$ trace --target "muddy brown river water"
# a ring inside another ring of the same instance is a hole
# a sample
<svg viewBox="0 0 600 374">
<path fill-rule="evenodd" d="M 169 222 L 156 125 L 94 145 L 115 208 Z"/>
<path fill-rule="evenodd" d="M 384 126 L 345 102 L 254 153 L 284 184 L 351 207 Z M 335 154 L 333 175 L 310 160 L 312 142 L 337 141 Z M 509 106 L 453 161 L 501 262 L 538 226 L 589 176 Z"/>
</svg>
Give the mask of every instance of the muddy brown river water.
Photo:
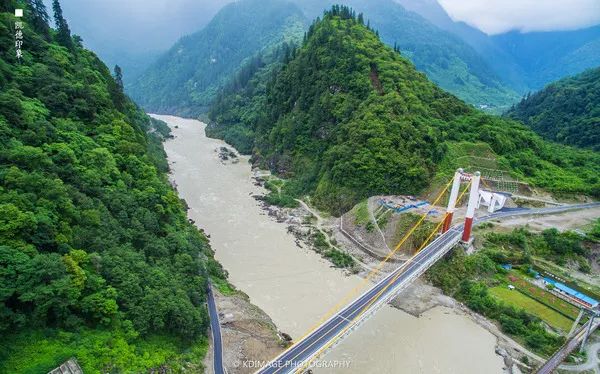
<svg viewBox="0 0 600 374">
<path fill-rule="evenodd" d="M 252 172 L 245 156 L 236 164 L 222 164 L 215 149 L 225 144 L 221 141 L 207 138 L 204 133 L 205 125 L 198 121 L 169 116 L 153 116 L 169 123 L 175 138 L 165 143 L 174 181 L 182 198 L 186 200 L 190 208 L 189 215 L 211 238 L 211 243 L 217 259 L 229 273 L 230 282 L 248 295 L 252 302 L 268 314 L 280 330 L 296 338 L 303 335 L 334 305 L 362 281 L 358 276 L 347 276 L 341 271 L 333 268 L 316 253 L 296 246 L 293 236 L 287 233 L 287 226 L 268 217 L 251 195 L 265 191 L 252 183 Z M 464 374 L 503 373 L 503 359 L 494 353 L 496 338 L 466 316 L 442 307 L 434 308 L 418 318 L 386 305 L 358 329 L 325 355 L 323 361 L 349 361 L 349 368 L 317 369 L 313 371 L 320 373 L 450 373 Z"/>
</svg>

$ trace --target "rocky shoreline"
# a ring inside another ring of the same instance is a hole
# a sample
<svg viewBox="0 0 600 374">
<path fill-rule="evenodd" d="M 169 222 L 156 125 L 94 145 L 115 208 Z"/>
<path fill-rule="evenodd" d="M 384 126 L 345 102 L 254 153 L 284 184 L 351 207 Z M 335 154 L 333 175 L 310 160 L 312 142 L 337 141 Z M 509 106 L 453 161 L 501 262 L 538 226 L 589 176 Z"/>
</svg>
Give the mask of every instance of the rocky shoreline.
<svg viewBox="0 0 600 374">
<path fill-rule="evenodd" d="M 279 332 L 269 316 L 259 308 L 251 303 L 247 295 L 240 291 L 236 291 L 231 295 L 224 295 L 215 289 L 214 293 L 219 315 L 223 346 L 223 361 L 228 373 L 245 374 L 256 372 L 256 363 L 268 362 L 282 352 L 289 343 L 289 335 Z M 205 359 L 204 366 L 212 371 L 213 350 L 210 349 Z"/>
</svg>

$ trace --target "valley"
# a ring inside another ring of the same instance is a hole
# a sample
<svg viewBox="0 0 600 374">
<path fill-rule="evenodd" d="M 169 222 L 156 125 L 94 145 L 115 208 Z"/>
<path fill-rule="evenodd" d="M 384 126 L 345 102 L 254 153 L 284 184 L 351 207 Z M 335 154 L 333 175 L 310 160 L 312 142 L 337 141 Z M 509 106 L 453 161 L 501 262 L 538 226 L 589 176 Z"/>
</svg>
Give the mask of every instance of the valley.
<svg viewBox="0 0 600 374">
<path fill-rule="evenodd" d="M 599 373 L 600 313 L 600 4 L 520 4 L 500 2 L 479 9 L 439 0 L 202 0 L 134 0 L 120 5 L 114 0 L 0 0 L 0 336 L 0 374 L 209 373 L 302 374 L 321 373 Z M 102 56 L 123 66 L 107 67 L 86 42 Z M 116 25 L 133 8 L 126 25 Z M 557 16 L 537 19 L 538 12 Z"/>
<path fill-rule="evenodd" d="M 302 335 L 348 292 L 361 284 L 360 277 L 335 268 L 315 252 L 305 247 L 299 248 L 295 242 L 295 237 L 286 231 L 289 224 L 277 222 L 264 211 L 252 196 L 265 193 L 264 189 L 253 184 L 253 172 L 244 155 L 239 163 L 223 163 L 215 150 L 226 145 L 222 141 L 207 138 L 204 134 L 205 125 L 196 121 L 167 116 L 157 116 L 171 126 L 175 138 L 165 143 L 174 181 L 181 196 L 190 207 L 189 216 L 209 235 L 216 257 L 228 272 L 230 282 L 249 297 L 250 301 L 270 316 L 279 330 L 291 335 L 294 339 Z M 416 370 L 432 371 L 442 366 L 459 373 L 480 373 L 482 369 L 490 373 L 502 373 L 503 359 L 495 353 L 496 337 L 488 332 L 452 303 L 432 302 L 419 305 L 409 301 L 403 308 L 422 317 L 418 317 L 391 307 L 386 307 L 367 322 L 362 333 L 346 340 L 323 359 L 341 361 L 350 360 L 352 369 L 362 371 L 368 369 L 386 371 L 393 367 L 405 367 L 401 373 L 412 373 Z M 464 348 L 476 353 L 479 358 L 477 362 L 465 358 L 456 360 Z M 230 373 L 242 366 L 236 357 L 225 363 Z M 371 366 L 374 357 L 388 356 L 375 369 Z M 433 291 L 417 285 L 416 292 L 436 295 Z M 251 360 L 265 360 L 262 351 L 255 356 L 244 358 Z M 445 355 L 438 355 L 443 346 Z M 436 360 L 425 359 L 436 355 Z M 325 370 L 315 372 L 337 372 Z"/>
<path fill-rule="evenodd" d="M 261 362 L 273 358 L 282 348 L 282 338 L 276 336 L 276 330 L 288 334 L 294 339 L 304 333 L 327 312 L 328 308 L 353 288 L 360 285 L 360 281 L 379 261 L 345 240 L 340 232 L 335 230 L 341 220 L 331 217 L 323 218 L 317 211 L 294 208 L 292 216 L 283 214 L 284 210 L 265 210 L 255 198 L 269 192 L 256 184 L 256 178 L 263 178 L 264 173 L 251 169 L 246 156 L 239 156 L 240 162 L 221 159 L 218 150 L 229 145 L 204 135 L 205 125 L 196 121 L 167 116 L 155 116 L 169 123 L 175 137 L 165 144 L 172 172 L 172 181 L 188 204 L 190 218 L 209 235 L 218 260 L 228 272 L 231 283 L 248 297 L 250 301 L 271 317 L 274 324 L 267 345 L 274 348 L 255 350 L 246 347 L 241 354 L 225 355 L 225 364 L 231 372 L 253 372 L 244 366 L 244 361 Z M 434 288 L 418 281 L 372 318 L 356 333 L 347 338 L 320 360 L 324 361 L 349 362 L 356 371 L 374 370 L 386 372 L 399 365 L 406 367 L 406 373 L 443 367 L 463 373 L 477 373 L 485 367 L 486 372 L 503 372 L 507 364 L 517 370 L 510 358 L 521 359 L 523 354 L 538 357 L 504 334 L 500 329 Z M 320 216 L 314 225 L 333 235 L 330 239 L 361 261 L 355 274 L 336 268 L 312 250 L 310 241 L 299 241 L 289 231 L 315 215 Z M 237 352 L 241 336 L 232 333 L 236 328 L 230 314 L 222 316 L 223 328 L 233 336 L 224 351 Z M 551 215 L 534 220 L 538 225 L 552 224 L 553 220 L 571 221 L 579 216 L 579 211 L 556 216 Z M 242 313 L 233 319 L 247 321 L 243 331 L 249 337 L 266 336 L 252 331 L 261 325 Z M 594 220 L 598 213 L 597 209 L 583 212 L 588 221 L 579 222 L 578 227 Z M 475 364 L 462 354 L 464 348 L 476 353 L 480 359 Z M 363 243 L 375 247 L 377 234 L 359 238 Z M 337 369 L 320 369 L 317 361 L 314 372 L 344 372 L 343 368 Z M 231 309 L 226 298 L 219 302 L 228 310 L 240 313 L 240 308 Z M 518 218 L 499 225 L 509 228 L 518 223 Z M 379 357 L 380 367 L 373 368 L 372 357 Z M 424 359 L 431 356 L 436 352 L 434 361 Z M 449 355 L 439 355 L 442 350 Z M 354 210 L 348 213 L 353 218 Z M 459 349 L 455 352 L 449 346 Z"/>
</svg>

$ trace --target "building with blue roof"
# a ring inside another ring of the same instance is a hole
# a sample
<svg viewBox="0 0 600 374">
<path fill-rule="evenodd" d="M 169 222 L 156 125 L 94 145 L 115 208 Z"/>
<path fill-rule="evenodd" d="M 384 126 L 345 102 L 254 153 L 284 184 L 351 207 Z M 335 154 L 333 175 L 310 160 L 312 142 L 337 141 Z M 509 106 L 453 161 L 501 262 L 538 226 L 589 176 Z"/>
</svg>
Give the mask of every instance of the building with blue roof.
<svg viewBox="0 0 600 374">
<path fill-rule="evenodd" d="M 554 286 L 554 290 L 561 294 L 566 296 L 571 299 L 590 308 L 595 308 L 599 305 L 598 301 L 578 291 L 573 289 L 562 283 L 550 278 L 546 277 L 545 276 L 544 281 L 546 284 L 550 284 Z"/>
</svg>

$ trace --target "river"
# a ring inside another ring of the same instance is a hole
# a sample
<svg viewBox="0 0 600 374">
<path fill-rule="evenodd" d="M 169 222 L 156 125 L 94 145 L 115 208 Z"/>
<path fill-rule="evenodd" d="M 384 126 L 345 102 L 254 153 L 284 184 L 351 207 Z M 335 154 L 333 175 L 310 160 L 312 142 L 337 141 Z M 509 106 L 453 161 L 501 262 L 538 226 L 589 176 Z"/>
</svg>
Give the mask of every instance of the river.
<svg viewBox="0 0 600 374">
<path fill-rule="evenodd" d="M 243 156 L 238 164 L 223 164 L 214 150 L 226 143 L 204 136 L 205 125 L 198 121 L 169 116 L 153 116 L 168 123 L 176 138 L 166 142 L 165 147 L 180 196 L 186 200 L 190 208 L 189 215 L 210 236 L 216 259 L 228 270 L 231 283 L 248 295 L 252 302 L 268 314 L 280 330 L 296 338 L 300 337 L 349 292 L 362 282 L 358 276 L 347 276 L 341 271 L 333 268 L 316 253 L 296 246 L 293 236 L 287 233 L 287 227 L 267 216 L 251 195 L 264 192 L 262 188 L 254 185 L 248 158 Z M 386 305 L 357 330 L 326 354 L 323 361 L 349 361 L 350 369 L 317 369 L 318 373 L 475 373 L 503 373 L 503 359 L 494 353 L 496 340 L 493 335 L 463 315 L 442 307 L 434 308 L 418 318 Z"/>
</svg>

